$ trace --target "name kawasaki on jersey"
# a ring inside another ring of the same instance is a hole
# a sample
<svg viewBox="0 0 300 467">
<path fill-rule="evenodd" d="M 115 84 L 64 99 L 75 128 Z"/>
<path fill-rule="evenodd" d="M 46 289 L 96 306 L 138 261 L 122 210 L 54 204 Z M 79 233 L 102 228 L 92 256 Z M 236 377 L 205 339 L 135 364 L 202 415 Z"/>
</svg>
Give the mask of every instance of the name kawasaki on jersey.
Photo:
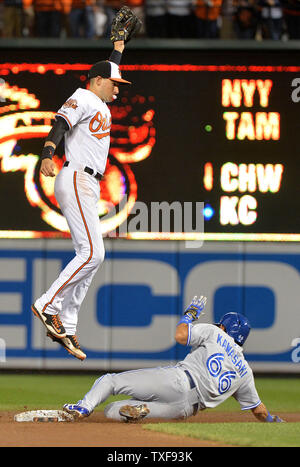
<svg viewBox="0 0 300 467">
<path fill-rule="evenodd" d="M 217 344 L 219 344 L 225 351 L 227 355 L 231 360 L 237 371 L 241 378 L 247 374 L 247 366 L 244 359 L 241 358 L 239 354 L 235 352 L 233 345 L 225 338 L 220 334 L 218 334 L 217 339 Z"/>
</svg>

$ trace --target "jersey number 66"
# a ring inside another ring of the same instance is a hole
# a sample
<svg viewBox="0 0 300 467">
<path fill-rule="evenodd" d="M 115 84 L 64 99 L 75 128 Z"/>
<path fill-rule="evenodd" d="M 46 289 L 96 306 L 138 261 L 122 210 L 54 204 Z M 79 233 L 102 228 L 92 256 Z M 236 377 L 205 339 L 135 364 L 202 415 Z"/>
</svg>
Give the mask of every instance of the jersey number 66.
<svg viewBox="0 0 300 467">
<path fill-rule="evenodd" d="M 220 394 L 223 394 L 229 390 L 231 386 L 231 382 L 236 376 L 236 371 L 226 371 L 221 374 L 222 368 L 222 364 L 224 360 L 224 353 L 215 353 L 210 356 L 207 360 L 206 365 L 209 372 L 211 376 L 215 378 L 219 377 L 218 380 L 218 390 Z"/>
</svg>

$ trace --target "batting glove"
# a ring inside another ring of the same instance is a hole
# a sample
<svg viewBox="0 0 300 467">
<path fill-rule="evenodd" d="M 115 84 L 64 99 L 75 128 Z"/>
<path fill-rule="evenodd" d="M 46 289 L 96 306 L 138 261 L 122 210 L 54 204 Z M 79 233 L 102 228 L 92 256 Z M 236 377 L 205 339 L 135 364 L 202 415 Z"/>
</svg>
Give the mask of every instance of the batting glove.
<svg viewBox="0 0 300 467">
<path fill-rule="evenodd" d="M 207 297 L 203 296 L 199 297 L 195 296 L 190 304 L 185 311 L 184 314 L 183 318 L 180 320 L 178 324 L 184 323 L 188 324 L 198 319 L 207 302 Z"/>
</svg>

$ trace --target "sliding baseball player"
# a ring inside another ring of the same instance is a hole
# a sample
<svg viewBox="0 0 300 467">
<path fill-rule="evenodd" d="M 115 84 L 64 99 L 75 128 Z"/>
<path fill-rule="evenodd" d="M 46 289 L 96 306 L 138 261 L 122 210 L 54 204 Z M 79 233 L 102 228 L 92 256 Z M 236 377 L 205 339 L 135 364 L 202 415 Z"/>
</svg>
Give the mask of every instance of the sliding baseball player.
<svg viewBox="0 0 300 467">
<path fill-rule="evenodd" d="M 111 39 L 114 45 L 113 51 L 108 61 L 101 61 L 92 66 L 88 73 L 89 89 L 78 88 L 56 113 L 56 120 L 47 138 L 42 153 L 40 172 L 47 177 L 55 177 L 55 165 L 52 159 L 56 148 L 64 136 L 66 160 L 63 168 L 55 178 L 55 196 L 68 223 L 76 255 L 63 270 L 57 279 L 43 295 L 36 300 L 32 307 L 32 311 L 42 322 L 47 330 L 47 335 L 54 341 L 59 343 L 71 354 L 82 361 L 87 357 L 80 347 L 76 333 L 79 310 L 93 278 L 104 259 L 105 254 L 97 206 L 100 195 L 100 181 L 105 171 L 110 142 L 111 114 L 107 104 L 117 98 L 120 85 L 132 84 L 122 78 L 119 70 L 124 44 L 139 30 L 140 22 L 128 7 L 123 7 L 117 14 L 111 29 Z"/>
<path fill-rule="evenodd" d="M 206 303 L 206 297 L 202 296 L 199 298 L 195 297 L 187 309 L 177 326 L 175 338 L 179 344 L 192 346 L 192 350 L 185 359 L 174 366 L 144 369 L 124 372 L 117 374 L 107 374 L 97 379 L 89 392 L 76 404 L 64 404 L 64 410 L 78 419 L 89 416 L 97 406 L 103 402 L 111 395 L 124 394 L 133 398 L 111 403 L 105 409 L 106 417 L 117 420 L 130 421 L 137 421 L 143 418 L 158 418 L 173 419 L 186 418 L 196 414 L 200 410 L 216 407 L 232 395 L 239 403 L 242 410 L 250 410 L 259 421 L 266 422 L 283 422 L 278 416 L 271 415 L 261 401 L 256 389 L 252 371 L 244 357 L 242 345 L 245 343 L 250 331 L 249 321 L 242 315 L 238 313 L 228 313 L 224 315 L 218 324 L 201 324 L 197 322 L 201 312 L 204 308 Z"/>
</svg>

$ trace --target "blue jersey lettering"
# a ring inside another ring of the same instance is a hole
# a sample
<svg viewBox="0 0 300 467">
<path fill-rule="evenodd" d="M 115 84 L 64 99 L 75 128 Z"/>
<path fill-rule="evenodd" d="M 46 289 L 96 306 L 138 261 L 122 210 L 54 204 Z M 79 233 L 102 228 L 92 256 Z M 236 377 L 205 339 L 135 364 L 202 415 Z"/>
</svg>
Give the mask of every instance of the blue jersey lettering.
<svg viewBox="0 0 300 467">
<path fill-rule="evenodd" d="M 233 364 L 236 368 L 238 372 L 238 374 L 242 377 L 246 375 L 247 373 L 247 368 L 246 364 L 234 350 L 233 346 L 220 334 L 218 334 L 217 337 L 217 344 L 221 346 L 225 351 L 227 355 L 231 360 Z"/>
</svg>

